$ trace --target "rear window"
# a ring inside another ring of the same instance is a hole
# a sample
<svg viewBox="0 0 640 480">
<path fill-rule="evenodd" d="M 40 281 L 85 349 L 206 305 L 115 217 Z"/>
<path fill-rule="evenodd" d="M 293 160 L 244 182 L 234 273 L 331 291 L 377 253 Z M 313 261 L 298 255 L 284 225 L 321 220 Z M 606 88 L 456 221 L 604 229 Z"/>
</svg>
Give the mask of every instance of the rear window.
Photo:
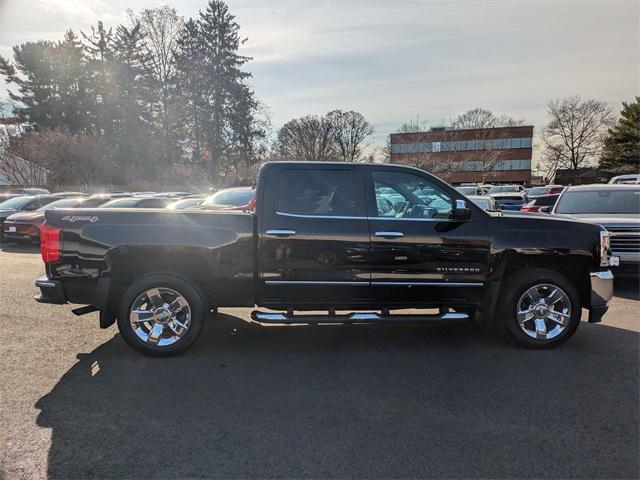
<svg viewBox="0 0 640 480">
<path fill-rule="evenodd" d="M 31 202 L 35 198 L 31 197 L 15 197 L 0 203 L 0 209 L 19 209 Z"/>
<path fill-rule="evenodd" d="M 564 194 L 560 200 L 556 208 L 556 213 L 569 214 L 640 214 L 640 187 L 636 190 L 621 190 L 617 191 L 613 190 L 587 191 L 569 191 Z"/>
<path fill-rule="evenodd" d="M 536 187 L 532 188 L 528 191 L 529 196 L 538 196 L 547 194 L 549 192 L 550 188 L 545 186 L 546 187 Z"/>
<path fill-rule="evenodd" d="M 101 204 L 101 208 L 131 208 L 136 206 L 140 202 L 140 198 L 123 198 L 119 199 L 112 200 L 102 205 Z"/>
<path fill-rule="evenodd" d="M 67 199 L 63 199 L 51 202 L 39 208 L 38 207 L 38 211 L 44 211 L 53 208 L 69 208 L 73 207 L 80 206 L 82 202 L 82 199 L 76 198 L 69 198 Z"/>
<path fill-rule="evenodd" d="M 278 212 L 295 214 L 333 216 L 356 216 L 356 179 L 353 171 L 345 170 L 292 170 L 283 170 L 278 176 L 277 207 Z"/>
<path fill-rule="evenodd" d="M 535 199 L 533 203 L 537 206 L 550 206 L 554 205 L 558 197 L 559 196 L 556 195 L 552 196 L 543 196 L 536 199 Z"/>
</svg>

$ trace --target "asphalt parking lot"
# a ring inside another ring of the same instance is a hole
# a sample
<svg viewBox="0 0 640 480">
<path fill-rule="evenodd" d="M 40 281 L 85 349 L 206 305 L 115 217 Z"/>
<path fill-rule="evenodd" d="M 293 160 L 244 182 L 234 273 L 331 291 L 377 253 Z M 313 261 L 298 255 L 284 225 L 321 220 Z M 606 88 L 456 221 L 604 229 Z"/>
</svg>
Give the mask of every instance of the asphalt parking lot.
<svg viewBox="0 0 640 480">
<path fill-rule="evenodd" d="M 127 348 L 114 327 L 100 331 L 96 313 L 75 318 L 68 307 L 35 304 L 33 280 L 44 270 L 37 249 L 0 244 L 0 478 L 243 478 L 342 477 L 395 478 L 441 477 L 456 478 L 639 478 L 639 362 L 640 300 L 637 283 L 618 284 L 614 301 L 602 324 L 583 323 L 574 338 L 562 348 L 549 351 L 527 351 L 480 325 L 337 327 L 258 327 L 247 323 L 248 309 L 225 310 L 210 324 L 194 349 L 182 358 L 149 359 Z"/>
</svg>

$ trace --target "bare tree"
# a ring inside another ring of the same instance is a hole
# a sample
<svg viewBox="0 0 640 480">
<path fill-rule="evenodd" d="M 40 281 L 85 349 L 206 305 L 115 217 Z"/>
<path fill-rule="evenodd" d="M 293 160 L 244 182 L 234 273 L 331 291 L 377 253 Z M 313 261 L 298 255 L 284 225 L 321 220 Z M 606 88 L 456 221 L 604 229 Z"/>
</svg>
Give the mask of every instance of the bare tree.
<svg viewBox="0 0 640 480">
<path fill-rule="evenodd" d="M 347 162 L 354 162 L 359 160 L 362 153 L 363 143 L 374 131 L 374 127 L 360 113 L 353 111 L 334 110 L 328 113 L 326 117 L 331 126 L 332 130 L 333 139 L 341 160 Z"/>
<path fill-rule="evenodd" d="M 330 121 L 325 117 L 309 115 L 285 123 L 279 131 L 277 136 L 275 149 L 277 158 L 284 160 L 327 161 L 337 161 L 339 157 L 333 137 L 333 127 Z"/>
<path fill-rule="evenodd" d="M 614 123 L 615 118 L 612 110 L 606 103 L 592 99 L 582 100 L 578 95 L 560 100 L 551 101 L 548 105 L 547 112 L 549 120 L 542 134 L 542 138 L 545 149 L 543 163 L 546 169 L 554 171 L 559 168 L 577 169 L 595 164 L 600 156 L 608 128 Z"/>
<path fill-rule="evenodd" d="M 523 120 L 517 120 L 505 115 L 497 116 L 491 111 L 481 108 L 475 108 L 464 113 L 455 118 L 451 123 L 451 126 L 456 129 L 480 129 L 502 127 L 516 126 L 524 124 Z"/>
<path fill-rule="evenodd" d="M 175 57 L 178 46 L 178 41 L 184 22 L 175 9 L 165 5 L 161 7 L 152 9 L 145 9 L 136 17 L 130 12 L 131 21 L 139 21 L 145 38 L 144 43 L 145 49 L 149 57 L 150 66 L 156 78 L 161 82 L 163 90 L 168 87 L 176 74 Z"/>
<path fill-rule="evenodd" d="M 27 186 L 32 185 L 45 185 L 47 181 L 47 170 L 29 162 L 11 153 L 7 147 L 0 144 L 0 175 L 4 176 L 10 184 Z"/>
</svg>

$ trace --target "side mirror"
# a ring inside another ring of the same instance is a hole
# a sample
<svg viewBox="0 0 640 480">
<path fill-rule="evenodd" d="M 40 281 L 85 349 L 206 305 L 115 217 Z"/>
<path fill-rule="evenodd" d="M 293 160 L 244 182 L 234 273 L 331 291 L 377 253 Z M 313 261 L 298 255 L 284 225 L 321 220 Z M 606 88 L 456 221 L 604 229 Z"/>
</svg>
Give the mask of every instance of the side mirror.
<svg viewBox="0 0 640 480">
<path fill-rule="evenodd" d="M 453 219 L 457 221 L 463 222 L 469 220 L 471 217 L 471 210 L 467 206 L 466 202 L 463 200 L 457 199 L 459 200 L 455 200 L 455 207 L 453 211 Z"/>
<path fill-rule="evenodd" d="M 544 213 L 550 213 L 551 209 L 551 207 L 549 206 L 544 206 L 539 208 L 539 212 Z"/>
</svg>

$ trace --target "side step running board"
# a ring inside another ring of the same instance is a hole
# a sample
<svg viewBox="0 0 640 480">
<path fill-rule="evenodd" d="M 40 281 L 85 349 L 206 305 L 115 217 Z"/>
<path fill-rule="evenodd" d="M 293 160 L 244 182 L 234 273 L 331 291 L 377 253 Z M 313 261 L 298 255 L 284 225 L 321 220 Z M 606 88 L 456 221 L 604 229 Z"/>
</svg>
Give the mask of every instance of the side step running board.
<svg viewBox="0 0 640 480">
<path fill-rule="evenodd" d="M 297 315 L 286 313 L 274 313 L 270 312 L 252 311 L 251 318 L 256 322 L 263 324 L 356 324 L 379 323 L 412 322 L 436 322 L 440 321 L 453 322 L 466 322 L 470 320 L 469 315 L 465 313 L 457 313 L 449 312 L 432 315 L 400 314 L 401 315 L 384 315 L 373 312 L 354 313 L 335 315 L 323 315 L 305 314 Z"/>
</svg>

